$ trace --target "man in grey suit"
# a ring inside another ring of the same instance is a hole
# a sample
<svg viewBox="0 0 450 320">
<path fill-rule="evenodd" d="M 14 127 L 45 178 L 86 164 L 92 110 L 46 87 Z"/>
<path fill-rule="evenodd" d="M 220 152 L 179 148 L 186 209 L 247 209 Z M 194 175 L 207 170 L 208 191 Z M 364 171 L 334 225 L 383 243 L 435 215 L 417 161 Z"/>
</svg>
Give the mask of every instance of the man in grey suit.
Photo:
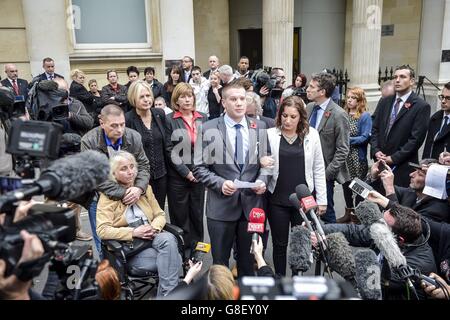
<svg viewBox="0 0 450 320">
<path fill-rule="evenodd" d="M 349 144 L 350 127 L 348 118 L 346 112 L 334 102 L 330 99 L 335 87 L 336 79 L 332 74 L 327 73 L 312 74 L 309 86 L 306 91 L 308 99 L 313 102 L 308 104 L 306 108 L 310 126 L 314 127 L 319 132 L 326 170 L 327 190 L 327 199 L 328 203 L 326 212 L 321 219 L 328 223 L 336 223 L 333 198 L 335 181 L 341 184 L 351 179 L 350 178 L 346 163 L 346 159 L 350 149 Z"/>
<path fill-rule="evenodd" d="M 211 239 L 213 263 L 228 266 L 233 241 L 236 239 L 238 276 L 254 275 L 253 266 L 254 257 L 250 254 L 251 240 L 251 234 L 247 233 L 248 217 L 252 208 L 262 207 L 262 194 L 266 191 L 267 177 L 260 173 L 260 158 L 268 153 L 267 137 L 264 123 L 258 120 L 246 117 L 246 93 L 244 88 L 238 84 L 231 83 L 222 90 L 222 103 L 226 112 L 225 115 L 207 122 L 203 126 L 203 138 L 196 141 L 203 141 L 203 155 L 197 155 L 193 172 L 195 177 L 208 188 L 206 210 L 208 231 Z M 257 186 L 251 189 L 238 189 L 234 183 L 235 179 L 248 182 L 257 182 Z"/>
</svg>

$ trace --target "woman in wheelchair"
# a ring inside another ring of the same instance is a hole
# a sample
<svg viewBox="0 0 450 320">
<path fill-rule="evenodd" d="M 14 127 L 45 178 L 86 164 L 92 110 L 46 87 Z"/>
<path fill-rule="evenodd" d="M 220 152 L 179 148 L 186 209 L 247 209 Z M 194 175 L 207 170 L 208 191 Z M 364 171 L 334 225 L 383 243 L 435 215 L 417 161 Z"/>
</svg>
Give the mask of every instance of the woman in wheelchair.
<svg viewBox="0 0 450 320">
<path fill-rule="evenodd" d="M 104 194 L 100 194 L 97 210 L 97 233 L 102 240 L 115 240 L 131 242 L 135 238 L 151 241 L 148 247 L 130 258 L 128 263 L 130 267 L 138 268 L 158 273 L 159 283 L 157 296 L 165 296 L 178 285 L 180 268 L 182 264 L 182 259 L 179 253 L 176 239 L 174 235 L 168 232 L 162 231 L 166 223 L 165 213 L 159 206 L 149 185 L 146 191 L 134 205 L 129 206 L 125 205 L 119 200 L 110 199 Z M 126 188 L 133 186 L 137 173 L 137 164 L 133 155 L 124 151 L 119 151 L 110 158 L 110 178 Z"/>
</svg>

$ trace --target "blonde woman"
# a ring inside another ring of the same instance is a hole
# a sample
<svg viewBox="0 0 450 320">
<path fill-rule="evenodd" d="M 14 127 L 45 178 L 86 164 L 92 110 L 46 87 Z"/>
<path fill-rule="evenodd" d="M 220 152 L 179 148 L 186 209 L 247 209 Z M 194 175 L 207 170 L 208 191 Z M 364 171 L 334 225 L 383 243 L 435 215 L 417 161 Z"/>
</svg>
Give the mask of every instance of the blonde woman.
<svg viewBox="0 0 450 320">
<path fill-rule="evenodd" d="M 130 241 L 134 238 L 138 238 L 151 241 L 151 247 L 145 249 L 130 258 L 129 265 L 133 267 L 154 272 L 158 271 L 159 279 L 158 296 L 164 296 L 171 292 L 178 284 L 180 268 L 182 261 L 175 236 L 168 232 L 162 231 L 166 223 L 165 213 L 159 206 L 153 193 L 152 189 L 149 185 L 146 192 L 142 194 L 137 202 L 132 205 L 126 205 L 120 200 L 114 200 L 101 193 L 99 199 L 97 209 L 97 234 L 102 239 L 109 240 Z M 125 188 L 133 187 L 136 179 L 138 166 L 135 157 L 126 151 L 118 151 L 110 160 L 110 179 Z"/>
<path fill-rule="evenodd" d="M 351 180 L 357 177 L 364 179 L 368 171 L 367 148 L 369 141 L 372 128 L 372 121 L 370 113 L 367 110 L 367 102 L 364 90 L 358 87 L 348 88 L 345 109 L 348 114 L 350 125 L 350 151 L 346 160 Z M 363 199 L 357 196 L 354 200 L 353 193 L 349 188 L 350 180 L 343 184 L 344 197 L 346 204 L 345 215 L 336 221 L 339 223 L 344 223 L 357 220 L 354 211 L 354 207 Z"/>
</svg>

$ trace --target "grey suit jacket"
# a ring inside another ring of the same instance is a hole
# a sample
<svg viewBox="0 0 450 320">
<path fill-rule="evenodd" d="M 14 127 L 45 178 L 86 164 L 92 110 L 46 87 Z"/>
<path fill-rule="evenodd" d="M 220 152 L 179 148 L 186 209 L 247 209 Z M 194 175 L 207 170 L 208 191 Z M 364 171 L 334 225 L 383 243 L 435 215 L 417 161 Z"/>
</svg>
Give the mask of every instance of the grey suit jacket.
<svg viewBox="0 0 450 320">
<path fill-rule="evenodd" d="M 346 164 L 346 160 L 350 149 L 349 141 L 350 137 L 350 131 L 349 120 L 347 114 L 344 110 L 331 100 L 326 108 L 317 130 L 319 132 L 326 170 L 326 177 L 327 181 L 337 181 L 342 184 L 350 179 L 348 168 Z M 309 103 L 306 107 L 308 119 L 310 118 L 315 103 Z"/>
<path fill-rule="evenodd" d="M 234 160 L 234 153 L 231 145 L 227 138 L 226 127 L 223 116 L 204 123 L 202 131 L 203 139 L 203 156 L 197 154 L 193 171 L 195 177 L 208 188 L 206 210 L 206 216 L 211 219 L 221 221 L 235 221 L 239 220 L 243 211 L 247 219 L 252 208 L 257 207 L 262 207 L 262 196 L 256 194 L 250 189 L 240 189 L 231 196 L 225 196 L 222 192 L 222 185 L 227 180 L 233 181 L 236 179 L 243 181 L 253 182 L 259 179 L 267 184 L 268 182 L 268 176 L 262 175 L 260 171 L 260 158 L 271 153 L 267 141 L 267 135 L 264 123 L 255 119 L 247 118 L 249 131 L 249 149 L 241 172 Z M 202 141 L 197 138 L 197 142 Z"/>
</svg>

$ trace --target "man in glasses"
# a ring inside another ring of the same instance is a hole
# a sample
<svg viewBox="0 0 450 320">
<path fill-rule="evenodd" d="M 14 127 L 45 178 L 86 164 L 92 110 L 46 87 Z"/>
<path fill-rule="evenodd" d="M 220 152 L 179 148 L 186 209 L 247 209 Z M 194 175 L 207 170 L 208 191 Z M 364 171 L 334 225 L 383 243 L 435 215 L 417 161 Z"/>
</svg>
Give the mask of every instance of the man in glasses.
<svg viewBox="0 0 450 320">
<path fill-rule="evenodd" d="M 434 113 L 430 119 L 427 136 L 422 158 L 428 158 L 439 159 L 439 154 L 445 151 L 450 151 L 450 81 L 444 87 L 441 94 L 438 97 L 441 103 L 441 110 Z"/>
</svg>

